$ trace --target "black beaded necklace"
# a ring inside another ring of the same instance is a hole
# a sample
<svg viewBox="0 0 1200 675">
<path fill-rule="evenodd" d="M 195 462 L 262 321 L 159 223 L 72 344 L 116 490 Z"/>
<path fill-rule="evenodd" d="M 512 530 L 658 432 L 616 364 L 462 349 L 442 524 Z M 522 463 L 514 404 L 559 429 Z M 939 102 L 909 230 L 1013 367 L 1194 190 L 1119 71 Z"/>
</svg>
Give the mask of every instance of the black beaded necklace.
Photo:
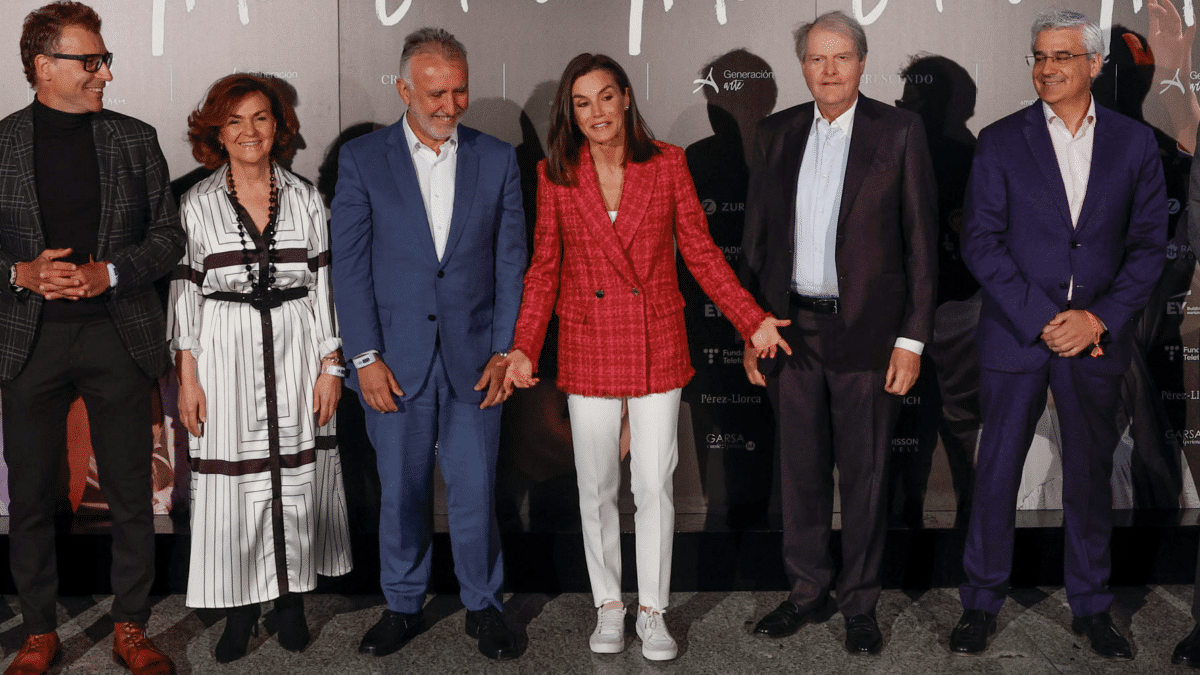
<svg viewBox="0 0 1200 675">
<path fill-rule="evenodd" d="M 226 180 L 228 192 L 236 214 L 245 268 L 247 272 L 247 280 L 254 291 L 265 292 L 275 281 L 276 263 L 275 235 L 278 195 L 275 173 L 273 168 L 270 173 L 270 190 L 268 212 L 268 223 L 260 235 L 265 239 L 267 278 L 265 282 L 261 282 L 261 271 L 256 276 L 253 257 L 254 248 L 248 247 L 246 237 L 250 235 L 252 244 L 257 229 L 251 230 L 253 223 L 247 224 L 250 219 L 248 213 L 238 200 L 232 174 L 232 167 L 227 172 Z"/>
</svg>

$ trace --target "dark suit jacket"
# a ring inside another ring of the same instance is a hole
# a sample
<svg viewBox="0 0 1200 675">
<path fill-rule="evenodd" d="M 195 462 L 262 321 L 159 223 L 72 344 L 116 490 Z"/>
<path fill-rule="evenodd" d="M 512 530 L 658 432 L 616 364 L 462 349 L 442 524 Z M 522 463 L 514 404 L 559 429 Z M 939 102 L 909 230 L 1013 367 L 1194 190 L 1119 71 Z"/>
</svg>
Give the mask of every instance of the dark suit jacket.
<svg viewBox="0 0 1200 675">
<path fill-rule="evenodd" d="M 931 339 L 936 283 L 937 192 L 921 118 L 860 95 L 857 103 L 837 227 L 835 256 L 844 332 L 838 348 L 826 354 L 827 366 L 836 370 L 886 370 L 897 336 L 928 343 Z M 795 200 L 800 166 L 814 117 L 815 104 L 810 102 L 773 114 L 761 122 L 753 154 L 743 244 L 745 282 L 765 310 L 781 317 L 786 316 L 795 255 Z"/>
<path fill-rule="evenodd" d="M 119 282 L 107 296 L 107 309 L 130 355 L 146 374 L 154 378 L 169 367 L 163 304 L 152 283 L 169 272 L 183 253 L 184 237 L 170 188 L 168 170 L 153 127 L 133 118 L 108 110 L 93 114 L 92 123 L 100 174 L 101 204 L 96 258 L 114 263 Z M 0 350 L 0 380 L 10 380 L 22 371 L 39 326 L 43 297 L 24 289 L 14 292 L 7 282 L 12 264 L 31 261 L 46 248 L 34 172 L 32 107 L 27 107 L 0 120 Z"/>
<path fill-rule="evenodd" d="M 526 260 L 526 236 L 519 171 L 513 147 L 479 131 L 459 125 L 454 201 L 449 234 L 442 260 L 438 260 L 402 119 L 391 126 L 350 141 L 340 150 L 338 183 L 332 206 L 332 242 L 334 294 L 345 352 L 349 358 L 369 350 L 378 350 L 407 396 L 417 395 L 428 372 L 439 337 L 452 388 L 460 399 L 480 403 L 486 393 L 472 390 L 493 353 L 510 349 L 519 306 Z M 358 387 L 353 372 L 348 384 Z"/>
<path fill-rule="evenodd" d="M 1112 338 L 1106 356 L 1095 360 L 1095 366 L 1118 375 L 1128 367 L 1132 342 L 1132 319 L 1144 306 L 1163 269 L 1168 210 L 1161 160 L 1153 133 L 1148 126 L 1097 105 L 1091 169 L 1078 224 L 1073 229 L 1067 198 L 1040 100 L 982 130 L 967 192 L 963 240 L 964 259 L 985 290 L 978 335 L 981 363 L 985 368 L 1010 372 L 1031 372 L 1042 368 L 1054 355 L 1040 338 L 1042 327 L 1067 306 L 1068 283 L 1075 278 L 1071 307 L 1090 310 L 1105 323 Z"/>
</svg>

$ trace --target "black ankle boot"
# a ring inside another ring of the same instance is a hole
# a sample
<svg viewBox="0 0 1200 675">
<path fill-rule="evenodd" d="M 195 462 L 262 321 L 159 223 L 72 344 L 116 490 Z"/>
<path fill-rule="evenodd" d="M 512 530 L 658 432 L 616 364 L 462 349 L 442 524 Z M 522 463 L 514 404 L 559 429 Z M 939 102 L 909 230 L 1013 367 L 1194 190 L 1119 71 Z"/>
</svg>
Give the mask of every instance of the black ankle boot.
<svg viewBox="0 0 1200 675">
<path fill-rule="evenodd" d="M 258 619 L 261 611 L 258 603 L 246 606 L 233 607 L 226 609 L 226 623 L 224 631 L 215 648 L 215 658 L 218 663 L 228 663 L 246 656 L 249 638 L 252 632 L 256 637 L 258 633 Z"/>
<path fill-rule="evenodd" d="M 305 648 L 311 639 L 304 612 L 302 593 L 290 593 L 275 599 L 274 608 L 278 630 L 277 636 L 280 646 L 289 651 L 298 652 Z"/>
</svg>

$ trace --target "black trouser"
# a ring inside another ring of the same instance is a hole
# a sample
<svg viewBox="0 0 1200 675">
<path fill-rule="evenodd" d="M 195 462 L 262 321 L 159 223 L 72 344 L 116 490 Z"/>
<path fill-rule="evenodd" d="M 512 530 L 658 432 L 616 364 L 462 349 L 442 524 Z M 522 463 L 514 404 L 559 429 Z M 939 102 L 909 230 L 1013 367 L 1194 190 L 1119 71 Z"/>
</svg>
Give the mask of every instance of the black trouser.
<svg viewBox="0 0 1200 675">
<path fill-rule="evenodd" d="M 0 383 L 3 406 L 4 455 L 9 469 L 10 519 L 10 568 L 18 591 L 25 627 L 31 635 L 56 630 L 57 573 L 54 524 L 55 488 L 61 465 L 69 406 L 77 396 L 82 396 L 87 410 L 101 490 L 109 505 L 112 518 L 112 553 L 111 582 L 115 598 L 110 615 L 116 622 L 145 622 L 149 617 L 148 595 L 154 578 L 154 540 L 151 473 L 152 438 L 151 379 L 134 363 L 112 322 L 108 318 L 80 323 L 42 323 L 26 367 L 14 380 Z"/>
<path fill-rule="evenodd" d="M 845 328 L 840 315 L 825 315 L 794 308 L 787 314 L 793 325 L 781 330 L 795 354 L 779 356 L 779 372 L 768 380 L 768 390 L 776 409 L 780 450 L 783 523 L 783 556 L 792 591 L 788 600 L 807 610 L 834 584 L 834 565 L 829 551 L 833 503 L 833 469 L 838 468 L 841 499 L 841 541 L 843 568 L 836 582 L 837 604 L 844 615 L 873 614 L 881 589 L 880 571 L 886 528 L 886 484 L 892 437 L 901 399 L 883 391 L 887 371 L 838 371 L 825 366 L 829 353 L 844 343 Z"/>
</svg>

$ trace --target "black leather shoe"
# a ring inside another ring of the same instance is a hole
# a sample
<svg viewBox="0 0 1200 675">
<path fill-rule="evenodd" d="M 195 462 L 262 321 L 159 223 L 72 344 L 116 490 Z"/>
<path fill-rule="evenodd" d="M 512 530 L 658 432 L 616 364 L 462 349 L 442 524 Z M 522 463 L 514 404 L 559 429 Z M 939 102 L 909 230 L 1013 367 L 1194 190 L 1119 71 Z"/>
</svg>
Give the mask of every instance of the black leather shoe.
<svg viewBox="0 0 1200 675">
<path fill-rule="evenodd" d="M 1172 663 L 1178 665 L 1186 665 L 1193 668 L 1200 668 L 1200 624 L 1197 624 L 1185 639 L 1180 642 L 1175 648 L 1171 658 Z"/>
<path fill-rule="evenodd" d="M 276 599 L 274 603 L 274 622 L 277 629 L 276 636 L 281 647 L 289 651 L 298 652 L 304 649 L 310 641 L 310 634 L 304 613 L 303 600 L 303 595 L 296 593 L 289 593 Z"/>
<path fill-rule="evenodd" d="M 516 637 L 506 624 L 502 613 L 494 607 L 489 607 L 482 610 L 472 611 L 468 610 L 466 616 L 466 632 L 468 636 L 478 639 L 479 643 L 478 647 L 480 652 L 489 659 L 502 660 L 514 659 L 519 655 Z"/>
<path fill-rule="evenodd" d="M 874 617 L 866 614 L 852 616 L 846 619 L 846 632 L 845 647 L 849 653 L 861 655 L 876 655 L 882 650 L 882 636 Z"/>
<path fill-rule="evenodd" d="M 422 611 L 412 614 L 400 613 L 385 609 L 380 619 L 364 636 L 359 646 L 358 652 L 378 656 L 385 656 L 395 652 L 416 636 L 425 630 L 425 625 Z"/>
<path fill-rule="evenodd" d="M 257 636 L 258 632 L 258 620 L 261 610 L 258 604 L 243 606 L 231 607 L 226 610 L 226 624 L 223 632 L 215 647 L 214 654 L 216 662 L 226 664 L 246 656 L 249 639 L 252 633 Z"/>
<path fill-rule="evenodd" d="M 790 601 L 785 600 L 774 610 L 762 618 L 755 626 L 754 634 L 774 638 L 783 638 L 793 635 L 801 628 L 804 623 L 811 621 L 813 610 L 802 610 Z"/>
<path fill-rule="evenodd" d="M 968 609 L 964 611 L 958 623 L 951 632 L 949 646 L 952 653 L 959 654 L 977 654 L 986 650 L 988 646 L 988 637 L 996 632 L 996 615 L 979 609 L 972 610 Z"/>
<path fill-rule="evenodd" d="M 1072 630 L 1078 635 L 1087 635 L 1092 649 L 1100 656 L 1111 659 L 1129 659 L 1133 657 L 1130 645 L 1127 639 L 1113 626 L 1109 612 L 1100 612 L 1084 617 L 1074 617 L 1072 623 Z"/>
</svg>

